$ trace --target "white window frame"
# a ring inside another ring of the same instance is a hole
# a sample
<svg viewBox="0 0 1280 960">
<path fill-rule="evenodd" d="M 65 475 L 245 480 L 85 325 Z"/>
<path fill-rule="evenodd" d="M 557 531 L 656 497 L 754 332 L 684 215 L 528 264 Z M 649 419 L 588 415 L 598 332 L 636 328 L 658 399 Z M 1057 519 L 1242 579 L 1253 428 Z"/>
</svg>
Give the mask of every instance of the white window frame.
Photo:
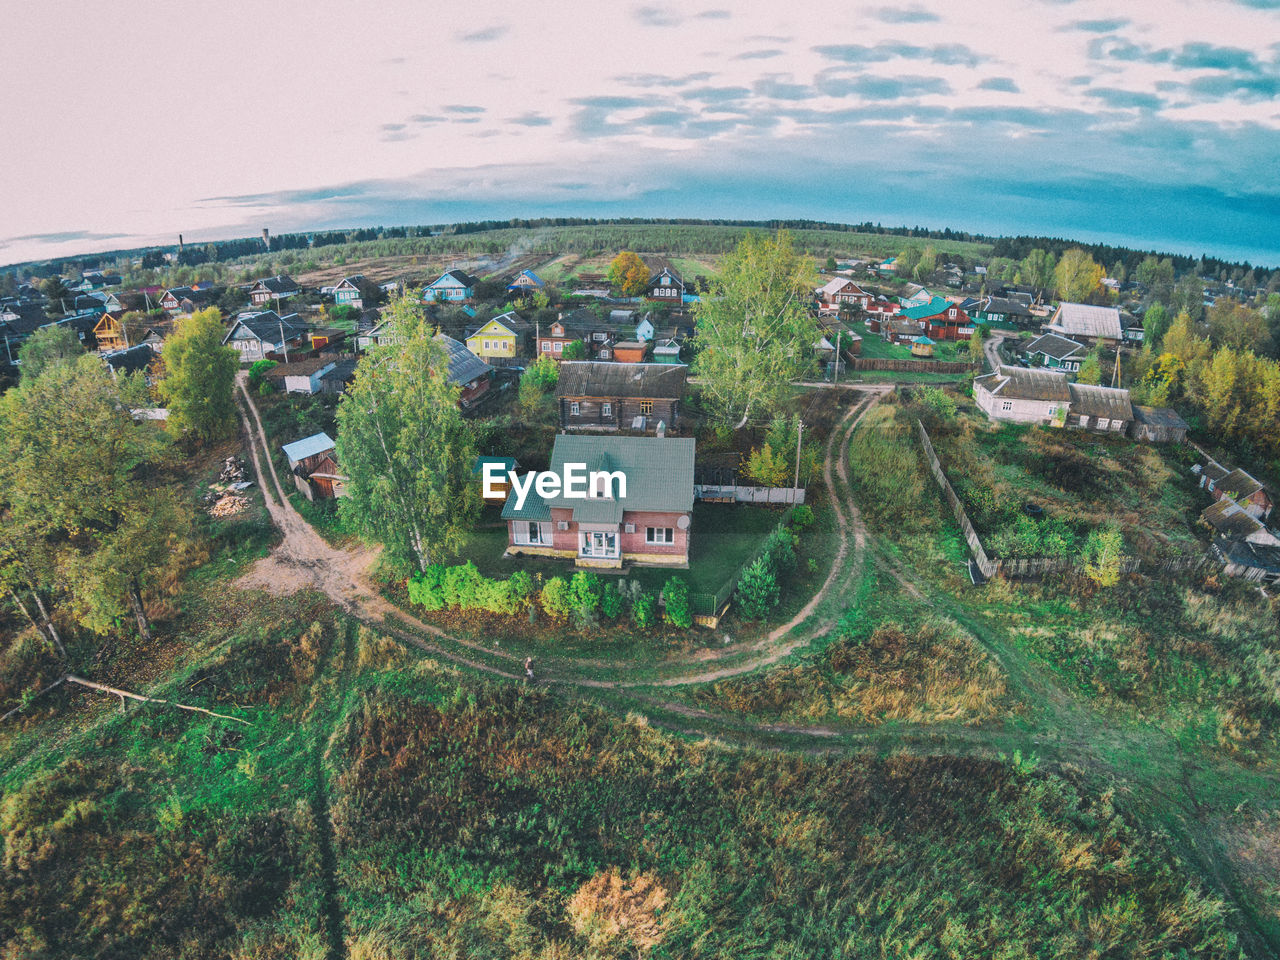
<svg viewBox="0 0 1280 960">
<path fill-rule="evenodd" d="M 581 556 L 591 558 L 612 559 L 620 556 L 617 532 L 607 532 L 589 531 L 580 533 L 580 546 L 579 551 Z M 608 545 L 612 540 L 612 548 Z"/>
<path fill-rule="evenodd" d="M 669 545 L 674 543 L 674 528 L 668 528 L 646 527 L 645 542 L 651 544 Z"/>
<path fill-rule="evenodd" d="M 1113 419 L 1110 428 L 1112 432 L 1118 432 L 1122 429 L 1123 425 L 1123 421 L 1120 419 Z"/>
<path fill-rule="evenodd" d="M 555 341 L 553 349 L 555 353 L 562 353 L 564 344 L 560 341 Z"/>
<path fill-rule="evenodd" d="M 607 401 L 601 403 L 601 413 L 602 417 L 612 417 L 612 403 Z"/>
<path fill-rule="evenodd" d="M 1078 425 L 1082 428 L 1088 428 L 1090 418 L 1086 415 L 1078 415 Z"/>
<path fill-rule="evenodd" d="M 1096 419 L 1096 428 L 1099 430 L 1108 430 L 1110 427 L 1110 418 L 1100 418 L 1102 417 Z"/>
<path fill-rule="evenodd" d="M 542 348 L 543 352 L 552 352 L 553 347 L 551 341 L 543 341 Z"/>
<path fill-rule="evenodd" d="M 571 401 L 570 406 L 570 414 L 573 416 L 580 416 L 580 403 L 576 401 Z"/>
</svg>

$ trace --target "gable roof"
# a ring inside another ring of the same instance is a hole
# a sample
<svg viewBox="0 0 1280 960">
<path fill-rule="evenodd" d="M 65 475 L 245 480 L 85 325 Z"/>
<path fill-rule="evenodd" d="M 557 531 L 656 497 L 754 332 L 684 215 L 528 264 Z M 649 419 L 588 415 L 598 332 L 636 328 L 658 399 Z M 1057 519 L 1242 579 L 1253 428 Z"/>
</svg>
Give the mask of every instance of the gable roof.
<svg viewBox="0 0 1280 960">
<path fill-rule="evenodd" d="M 241 314 L 228 330 L 222 341 L 226 345 L 238 328 L 243 327 L 264 343 L 270 345 L 282 345 L 281 337 L 282 333 L 286 341 L 296 339 L 302 335 L 302 330 L 292 322 L 297 320 L 297 314 L 289 314 L 283 317 L 271 310 L 262 312 Z"/>
<path fill-rule="evenodd" d="M 444 345 L 448 354 L 448 379 L 451 384 L 464 385 L 489 372 L 491 367 L 475 355 L 462 343 L 440 332 L 433 338 Z"/>
<path fill-rule="evenodd" d="M 1189 425 L 1171 408 L 1158 408 L 1133 404 L 1134 418 L 1140 422 L 1151 426 L 1186 430 Z"/>
<path fill-rule="evenodd" d="M 1030 354 L 1040 353 L 1057 360 L 1062 360 L 1073 356 L 1086 350 L 1086 346 L 1066 337 L 1050 333 L 1039 337 L 1026 346 L 1026 352 Z"/>
<path fill-rule="evenodd" d="M 288 275 L 281 274 L 271 277 L 263 278 L 256 281 L 251 288 L 251 292 L 260 288 L 264 288 L 270 293 L 279 295 L 297 293 L 300 289 L 294 280 Z"/>
<path fill-rule="evenodd" d="M 853 295 L 870 295 L 853 281 L 845 277 L 836 277 L 829 281 L 820 288 L 818 292 L 833 295 L 840 292 L 850 285 L 856 293 Z"/>
<path fill-rule="evenodd" d="M 1226 498 L 1217 501 L 1202 512 L 1201 519 L 1223 536 L 1242 539 L 1265 530 L 1265 525 L 1243 509 L 1239 504 L 1232 500 Z"/>
<path fill-rule="evenodd" d="M 451 269 L 443 273 L 433 281 L 427 285 L 427 289 L 433 288 L 441 284 L 447 279 L 451 279 L 464 287 L 474 287 L 477 283 L 476 279 L 463 271 L 459 269 Z"/>
<path fill-rule="evenodd" d="M 1121 339 L 1122 330 L 1118 308 L 1074 303 L 1061 303 L 1047 328 L 1051 331 L 1097 338 Z"/>
<path fill-rule="evenodd" d="M 312 456 L 335 448 L 335 441 L 325 433 L 321 432 L 280 447 L 292 466 Z"/>
<path fill-rule="evenodd" d="M 1280 573 L 1280 546 L 1243 541 L 1233 541 L 1223 537 L 1215 537 L 1215 545 L 1222 553 L 1228 562 L 1246 567 L 1261 569 L 1270 574 Z"/>
<path fill-rule="evenodd" d="M 509 286 L 508 284 L 508 289 L 519 286 L 526 286 L 518 282 L 522 277 L 531 281 L 535 285 L 541 287 L 545 286 L 544 282 L 531 270 L 526 269 L 520 271 Z"/>
<path fill-rule="evenodd" d="M 1246 498 L 1262 490 L 1264 485 L 1240 468 L 1236 468 L 1215 483 L 1215 489 L 1232 495 L 1238 499 Z"/>
<path fill-rule="evenodd" d="M 652 511 L 686 513 L 693 509 L 695 440 L 688 438 L 670 438 L 560 434 L 554 440 L 550 470 L 563 476 L 563 469 L 566 463 L 585 464 L 586 471 L 620 471 L 626 476 L 626 496 L 610 500 L 601 498 L 573 499 L 562 496 L 542 500 L 531 487 L 522 509 L 516 512 L 514 491 L 510 493 L 502 513 L 504 519 L 550 520 L 550 508 L 571 508 L 574 521 L 618 524 L 624 511 Z"/>
<path fill-rule="evenodd" d="M 998 372 L 975 378 L 975 386 L 980 384 L 991 393 L 1007 399 L 1023 399 L 1050 402 L 1071 401 L 1071 395 L 1065 374 L 1059 372 L 1001 365 Z"/>
<path fill-rule="evenodd" d="M 113 372 L 133 373 L 145 371 L 156 357 L 150 346 L 146 344 L 140 344 L 133 347 L 114 351 L 104 354 L 102 359 Z"/>
<path fill-rule="evenodd" d="M 649 280 L 649 286 L 655 286 L 663 275 L 670 276 L 677 286 L 684 287 L 684 281 L 679 272 L 669 265 L 665 265 L 652 274 Z"/>
<path fill-rule="evenodd" d="M 366 282 L 366 278 L 362 273 L 348 277 L 344 277 L 339 283 L 335 285 L 334 290 L 347 287 L 359 289 L 362 284 Z"/>
<path fill-rule="evenodd" d="M 1084 415 L 1089 417 L 1128 421 L 1133 419 L 1133 412 L 1128 389 L 1074 383 L 1070 383 L 1069 388 L 1071 396 L 1070 412 L 1074 415 Z"/>
<path fill-rule="evenodd" d="M 482 329 L 489 323 L 498 323 L 513 334 L 524 333 L 531 329 L 531 324 L 514 311 L 509 311 L 487 321 L 477 329 Z"/>
<path fill-rule="evenodd" d="M 995 297 L 987 297 L 978 307 L 979 312 L 994 313 L 1027 317 L 1031 316 L 1028 306 L 1020 300 Z"/>
<path fill-rule="evenodd" d="M 626 364 L 607 361 L 561 361 L 556 397 L 588 397 L 681 399 L 686 389 L 688 368 L 681 364 Z"/>
<path fill-rule="evenodd" d="M 951 302 L 941 297 L 935 296 L 927 303 L 902 311 L 900 315 L 909 320 L 917 320 L 927 319 L 941 314 L 949 308 L 956 307 Z"/>
</svg>

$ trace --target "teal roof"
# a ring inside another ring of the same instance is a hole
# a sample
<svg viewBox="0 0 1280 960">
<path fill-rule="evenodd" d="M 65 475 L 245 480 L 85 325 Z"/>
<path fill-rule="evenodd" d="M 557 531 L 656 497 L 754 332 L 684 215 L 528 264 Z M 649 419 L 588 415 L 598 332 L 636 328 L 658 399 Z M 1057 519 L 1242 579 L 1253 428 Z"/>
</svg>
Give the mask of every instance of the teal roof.
<svg viewBox="0 0 1280 960">
<path fill-rule="evenodd" d="M 929 303 L 911 308 L 900 312 L 899 317 L 910 320 L 920 320 L 938 315 L 953 304 L 944 298 L 935 296 Z"/>
<path fill-rule="evenodd" d="M 574 521 L 589 523 L 620 523 L 623 511 L 687 512 L 692 510 L 694 498 L 694 462 L 695 440 L 685 438 L 671 438 L 561 434 L 556 436 L 549 470 L 562 475 L 566 463 L 584 464 L 586 472 L 601 470 L 622 472 L 626 478 L 626 496 L 614 499 L 553 497 L 543 501 L 531 488 L 522 509 L 516 511 L 514 490 L 509 495 L 502 514 L 503 519 L 550 520 L 550 507 L 572 509 Z"/>
<path fill-rule="evenodd" d="M 511 457 L 479 456 L 476 459 L 473 469 L 473 474 L 478 475 L 482 475 L 485 464 L 490 463 L 495 463 L 501 465 L 504 477 L 509 471 L 513 470 L 517 467 L 518 463 L 516 459 Z"/>
<path fill-rule="evenodd" d="M 934 345 L 935 341 L 930 338 L 926 335 L 922 335 L 913 341 L 913 343 L 925 345 Z"/>
</svg>

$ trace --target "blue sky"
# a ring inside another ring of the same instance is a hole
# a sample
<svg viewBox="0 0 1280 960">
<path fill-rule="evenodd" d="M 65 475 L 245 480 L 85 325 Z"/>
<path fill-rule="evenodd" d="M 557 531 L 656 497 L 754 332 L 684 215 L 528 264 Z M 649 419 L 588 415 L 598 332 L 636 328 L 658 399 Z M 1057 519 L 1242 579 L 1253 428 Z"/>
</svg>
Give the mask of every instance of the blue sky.
<svg viewBox="0 0 1280 960">
<path fill-rule="evenodd" d="M 390 0 L 353 18 L 347 4 L 233 0 L 212 6 L 141 0 L 124 9 L 54 0 L 24 15 L 0 65 L 0 95 L 18 134 L 6 156 L 7 194 L 0 223 L 0 262 L 173 240 L 180 231 L 190 240 L 321 227 L 556 215 L 830 219 L 1067 236 L 1280 265 L 1280 0 L 1174 0 L 1117 5 L 1089 0 L 875 3 L 628 4 L 475 2 L 466 8 Z"/>
</svg>

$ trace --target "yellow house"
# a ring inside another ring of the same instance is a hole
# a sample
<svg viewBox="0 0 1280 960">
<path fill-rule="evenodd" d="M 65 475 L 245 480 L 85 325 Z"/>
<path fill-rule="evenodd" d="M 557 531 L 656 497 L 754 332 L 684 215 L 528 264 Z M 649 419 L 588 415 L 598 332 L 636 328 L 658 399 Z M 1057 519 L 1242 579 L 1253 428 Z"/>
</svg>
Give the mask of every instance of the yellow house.
<svg viewBox="0 0 1280 960">
<path fill-rule="evenodd" d="M 529 324 L 513 312 L 508 312 L 485 323 L 472 333 L 466 337 L 466 346 L 473 354 L 489 363 L 501 365 L 502 361 L 512 361 L 523 354 L 529 328 Z"/>
</svg>

